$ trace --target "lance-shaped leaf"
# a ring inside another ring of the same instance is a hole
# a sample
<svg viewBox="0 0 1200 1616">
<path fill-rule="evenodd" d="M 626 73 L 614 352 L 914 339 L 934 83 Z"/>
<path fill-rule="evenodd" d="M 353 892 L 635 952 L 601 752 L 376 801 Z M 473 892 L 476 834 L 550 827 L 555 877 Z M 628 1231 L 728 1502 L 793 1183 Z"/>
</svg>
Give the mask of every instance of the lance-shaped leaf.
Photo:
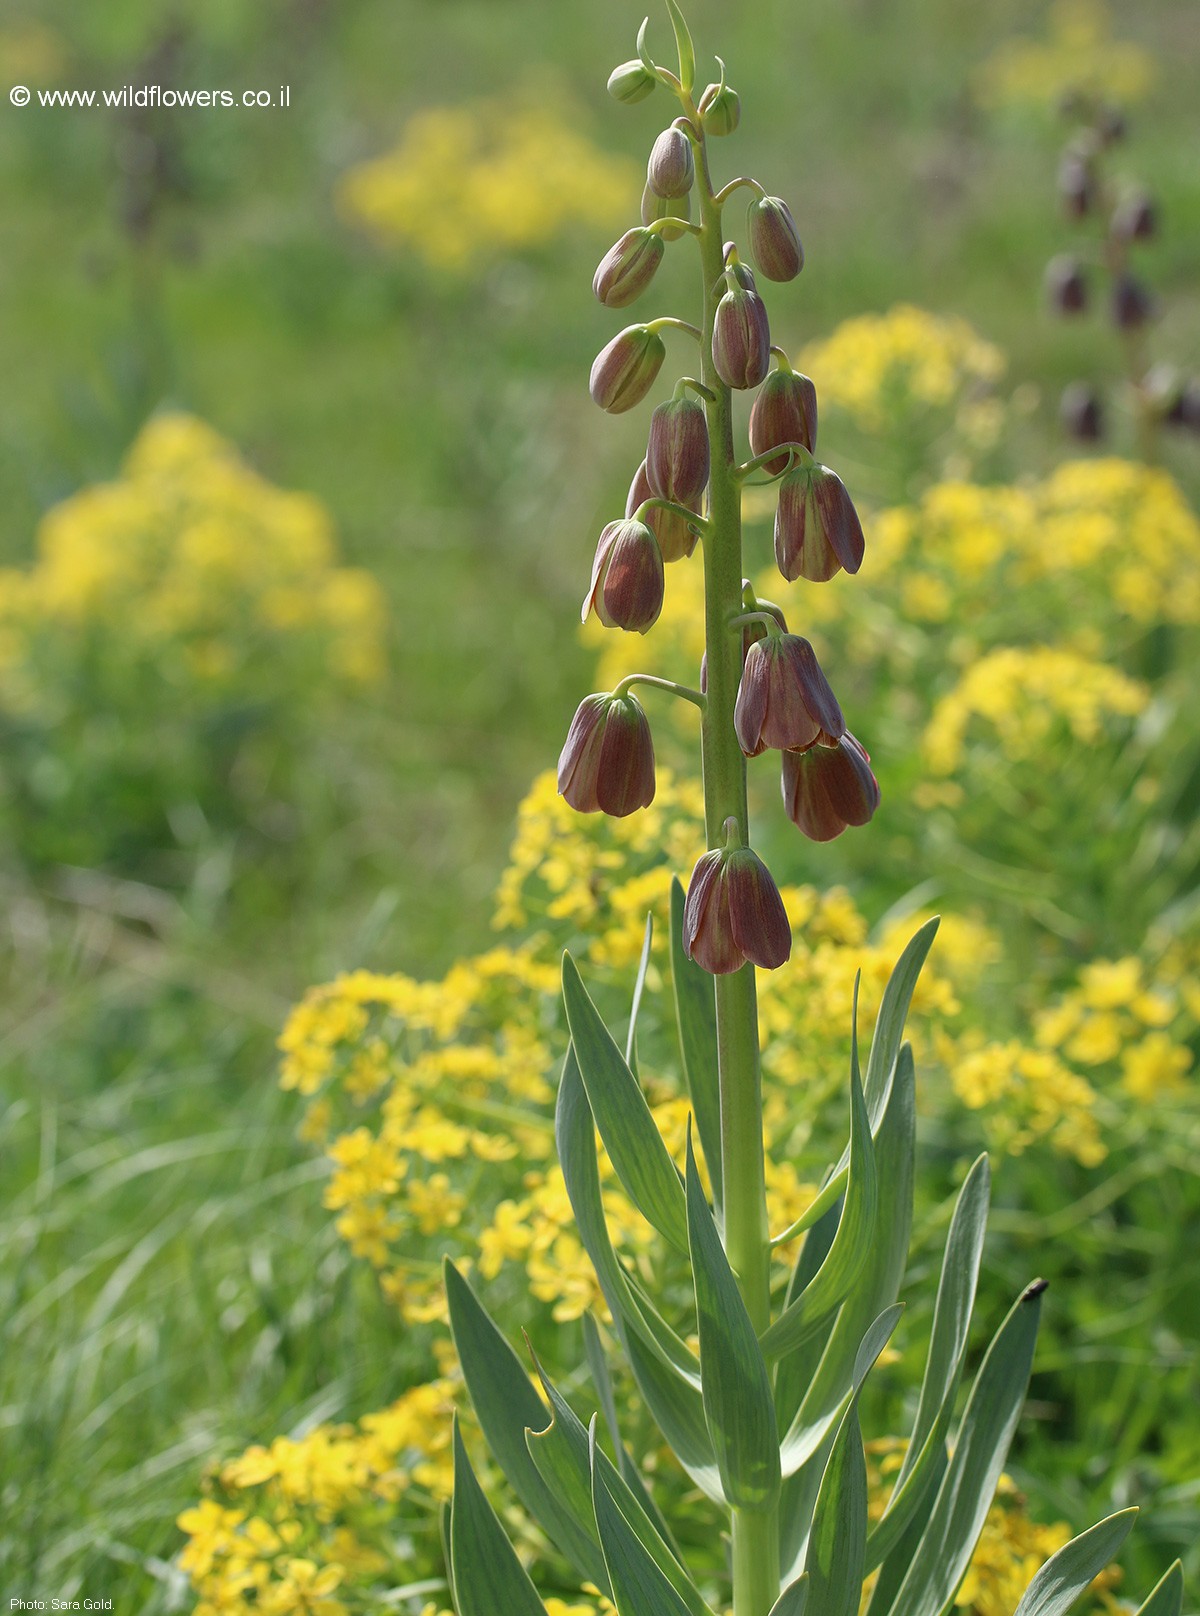
<svg viewBox="0 0 1200 1616">
<path fill-rule="evenodd" d="M 690 1250 L 697 1310 L 704 1412 L 727 1500 L 736 1507 L 758 1509 L 768 1508 L 777 1496 L 781 1477 L 776 1420 L 769 1376 L 757 1336 L 724 1251 L 700 1183 L 689 1128 L 687 1142 L 686 1189 Z"/>
<path fill-rule="evenodd" d="M 944 1442 L 939 1446 L 935 1455 L 929 1485 L 930 1491 L 921 1500 L 879 1569 L 865 1616 L 886 1616 L 894 1603 L 900 1587 L 916 1557 L 933 1502 L 948 1464 Z M 867 1561 L 869 1566 L 872 1540 L 869 1532 Z"/>
<path fill-rule="evenodd" d="M 680 83 L 685 93 L 690 95 L 695 83 L 695 54 L 693 42 L 685 20 L 676 0 L 667 0 L 668 9 L 670 14 L 678 50 Z"/>
<path fill-rule="evenodd" d="M 588 1520 L 582 1523 L 546 1483 L 531 1458 L 526 1443 L 526 1428 L 542 1429 L 550 1418 L 518 1357 L 457 1269 L 447 1258 L 444 1270 L 452 1333 L 466 1384 L 487 1442 L 522 1503 L 584 1578 L 603 1586 L 604 1562 Z"/>
<path fill-rule="evenodd" d="M 676 876 L 671 885 L 671 963 L 678 1032 L 684 1076 L 718 1212 L 723 1204 L 720 1107 L 714 978 L 688 957 L 683 946 L 684 889 Z"/>
<path fill-rule="evenodd" d="M 700 1393 L 699 1365 L 694 1355 L 636 1287 L 615 1254 L 607 1228 L 602 1199 L 594 1132 L 595 1124 L 572 1045 L 568 1050 L 557 1097 L 555 1124 L 558 1157 L 580 1236 L 612 1314 L 635 1332 L 668 1368 Z"/>
<path fill-rule="evenodd" d="M 812 1422 L 806 1424 L 799 1415 L 781 1445 L 781 1464 L 784 1476 L 792 1476 L 818 1453 L 830 1432 L 843 1418 L 852 1400 L 856 1398 L 867 1375 L 886 1345 L 903 1310 L 902 1304 L 892 1304 L 871 1324 L 863 1337 L 849 1371 L 849 1385 L 840 1402 L 831 1409 L 820 1412 Z"/>
<path fill-rule="evenodd" d="M 659 1356 L 647 1347 L 633 1331 L 622 1328 L 623 1345 L 632 1373 L 651 1416 L 682 1466 L 701 1491 L 716 1504 L 726 1503 L 716 1456 L 706 1422 L 700 1393 L 665 1366 Z"/>
<path fill-rule="evenodd" d="M 591 1376 L 617 1458 L 617 1468 L 622 1478 L 634 1493 L 640 1505 L 653 1522 L 657 1531 L 678 1559 L 678 1549 L 669 1527 L 642 1480 L 635 1464 L 623 1442 L 617 1417 L 615 1397 L 605 1349 L 597 1325 L 591 1313 L 585 1313 L 582 1318 L 586 1355 Z"/>
<path fill-rule="evenodd" d="M 477 1481 L 467 1456 L 456 1418 L 453 1431 L 454 1487 L 450 1526 L 452 1581 L 458 1616 L 494 1616 L 501 1610 L 505 1616 L 546 1616 L 546 1610 Z"/>
<path fill-rule="evenodd" d="M 819 1365 L 829 1332 L 815 1333 L 782 1358 L 776 1369 L 775 1398 L 780 1431 L 786 1430 L 801 1405 Z M 807 1232 L 793 1268 L 785 1298 L 784 1311 L 802 1294 L 819 1270 L 829 1252 L 839 1222 L 840 1205 L 840 1201 L 833 1203 Z"/>
<path fill-rule="evenodd" d="M 1037 1281 L 1022 1294 L 995 1336 L 975 1380 L 955 1445 L 915 1558 L 892 1607 L 892 1616 L 940 1616 L 955 1594 L 967 1570 L 995 1492 L 1028 1386 L 1045 1282 Z"/>
<path fill-rule="evenodd" d="M 625 1058 L 635 1079 L 638 1075 L 636 1044 L 637 1025 L 651 956 L 653 936 L 653 916 L 648 912 L 641 955 L 632 998 L 630 1019 L 626 1043 Z"/>
<path fill-rule="evenodd" d="M 457 1602 L 454 1589 L 453 1571 L 450 1533 L 452 1509 L 450 1500 L 442 1501 L 439 1511 L 439 1533 L 451 1604 L 457 1608 Z"/>
<path fill-rule="evenodd" d="M 553 1423 L 546 1431 L 526 1433 L 529 1450 L 547 1484 L 560 1491 L 574 1513 L 586 1517 L 598 1547 L 599 1539 L 593 1508 L 591 1475 L 593 1462 L 599 1469 L 611 1495 L 625 1519 L 660 1570 L 680 1596 L 692 1616 L 712 1616 L 676 1554 L 666 1542 L 632 1490 L 596 1443 L 594 1451 L 588 1432 L 539 1366 L 539 1373 L 554 1415 Z M 609 1590 L 607 1571 L 601 1588 Z"/>
<path fill-rule="evenodd" d="M 879 1207 L 888 1209 L 888 1219 L 882 1217 L 863 1272 L 839 1312 L 823 1354 L 782 1446 L 784 1474 L 791 1474 L 817 1449 L 827 1429 L 840 1419 L 851 1388 L 855 1360 L 867 1329 L 896 1301 L 905 1268 L 911 1227 L 915 1139 L 915 1078 L 911 1048 L 905 1044 L 897 1063 L 896 1077 L 875 1145 Z"/>
<path fill-rule="evenodd" d="M 946 1243 L 921 1394 L 910 1440 L 885 1513 L 870 1532 L 867 1555 L 868 1572 L 883 1562 L 895 1546 L 923 1500 L 929 1497 L 935 1474 L 939 1472 L 965 1356 L 987 1222 L 990 1187 L 989 1161 L 984 1154 L 973 1164 L 959 1194 Z"/>
<path fill-rule="evenodd" d="M 803 1616 L 807 1603 L 809 1585 L 807 1575 L 803 1574 L 784 1588 L 768 1616 Z"/>
<path fill-rule="evenodd" d="M 574 1050 L 595 1122 L 619 1179 L 635 1205 L 649 1221 L 677 1249 L 687 1252 L 687 1225 L 682 1182 L 651 1113 L 639 1083 L 626 1062 L 585 989 L 571 955 L 564 954 L 562 975 L 564 1002 Z"/>
<path fill-rule="evenodd" d="M 878 1188 L 874 1146 L 856 1062 L 851 1063 L 851 1136 L 846 1194 L 836 1234 L 824 1262 L 806 1289 L 792 1302 L 762 1337 L 762 1351 L 770 1358 L 777 1358 L 801 1344 L 844 1300 L 868 1262 L 876 1232 Z"/>
<path fill-rule="evenodd" d="M 1014 1616 L 1063 1616 L 1096 1576 L 1109 1565 L 1124 1541 L 1138 1512 L 1136 1508 L 1129 1508 L 1106 1518 L 1071 1541 L 1053 1555 L 1037 1573 L 1019 1602 Z"/>
<path fill-rule="evenodd" d="M 600 1466 L 596 1462 L 595 1426 L 594 1421 L 590 1434 L 593 1455 L 592 1472 L 593 1507 L 618 1616 L 690 1616 L 688 1608 L 624 1516 L 614 1500 Z"/>
<path fill-rule="evenodd" d="M 805 1564 L 812 1607 L 823 1616 L 857 1616 L 861 1598 L 867 1526 L 867 1481 L 865 1455 L 859 1426 L 857 1402 L 854 1398 L 844 1416 L 826 1466 L 816 1504 Z"/>
<path fill-rule="evenodd" d="M 1181 1562 L 1176 1559 L 1137 1612 L 1135 1616 L 1181 1616 L 1183 1603 L 1184 1585 Z"/>
</svg>

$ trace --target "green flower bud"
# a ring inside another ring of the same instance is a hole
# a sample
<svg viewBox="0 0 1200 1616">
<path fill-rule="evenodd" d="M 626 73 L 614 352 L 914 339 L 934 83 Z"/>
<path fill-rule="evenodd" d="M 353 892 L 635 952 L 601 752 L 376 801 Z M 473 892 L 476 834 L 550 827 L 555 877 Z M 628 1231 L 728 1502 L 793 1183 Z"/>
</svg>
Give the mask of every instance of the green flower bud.
<svg viewBox="0 0 1200 1616">
<path fill-rule="evenodd" d="M 674 512 L 655 507 L 646 512 L 645 521 L 657 538 L 664 563 L 669 563 L 687 558 L 691 555 L 699 538 L 682 516 Z M 656 496 L 647 472 L 647 463 L 644 459 L 631 483 L 627 498 L 626 516 L 631 518 L 644 502 Z"/>
<path fill-rule="evenodd" d="M 800 577 L 813 582 L 827 581 L 843 568 L 851 574 L 859 571 L 865 551 L 865 540 L 859 518 L 841 479 L 826 466 L 802 466 L 787 474 L 781 482 L 774 531 L 775 556 L 782 575 L 791 582 Z"/>
<path fill-rule="evenodd" d="M 714 365 L 722 381 L 729 387 L 742 390 L 758 386 L 764 379 L 770 366 L 770 335 L 766 307 L 755 291 L 739 286 L 725 291 L 716 310 L 712 339 L 712 352 Z"/>
<path fill-rule="evenodd" d="M 749 437 L 752 453 L 756 458 L 777 445 L 801 442 L 811 453 L 815 448 L 817 425 L 817 399 L 814 385 L 808 377 L 788 369 L 775 369 L 767 376 L 755 398 L 749 421 Z M 777 475 L 786 469 L 789 457 L 786 452 L 763 463 L 770 475 Z"/>
<path fill-rule="evenodd" d="M 738 970 L 748 962 L 772 970 L 786 963 L 791 951 L 791 932 L 785 909 L 775 881 L 761 859 L 749 848 L 711 850 L 700 858 L 693 870 L 684 907 L 683 936 L 685 954 L 711 974 L 725 974 Z"/>
<path fill-rule="evenodd" d="M 631 692 L 620 696 L 606 693 L 590 695 L 578 706 L 558 762 L 558 792 L 578 812 L 601 812 L 621 818 L 652 803 L 656 787 L 654 750 L 649 725 L 643 708 Z"/>
<path fill-rule="evenodd" d="M 772 281 L 785 282 L 795 278 L 803 267 L 804 255 L 797 229 L 787 204 L 778 197 L 763 197 L 752 200 L 748 212 L 748 237 L 753 260 L 762 274 Z"/>
<path fill-rule="evenodd" d="M 730 86 L 710 83 L 697 103 L 704 131 L 711 136 L 725 136 L 735 132 L 740 121 L 740 97 Z"/>
<path fill-rule="evenodd" d="M 782 754 L 782 792 L 788 818 L 810 839 L 819 842 L 832 841 L 848 827 L 866 825 L 880 804 L 879 786 L 870 767 L 869 754 L 848 730 L 832 748 L 819 742 L 802 751 L 785 750 Z"/>
<path fill-rule="evenodd" d="M 607 85 L 609 94 L 618 101 L 628 105 L 636 104 L 653 92 L 657 82 L 654 76 L 641 61 L 636 59 L 621 64 L 610 74 Z"/>
<path fill-rule="evenodd" d="M 660 336 L 643 324 L 626 328 L 610 341 L 593 362 L 590 375 L 589 388 L 593 400 L 609 413 L 622 413 L 633 407 L 644 398 L 654 382 L 666 356 L 665 344 Z"/>
<path fill-rule="evenodd" d="M 673 125 L 657 136 L 648 162 L 647 183 L 653 192 L 662 198 L 674 198 L 683 196 L 691 189 L 694 178 L 694 162 L 691 144 L 683 130 Z"/>
<path fill-rule="evenodd" d="M 746 656 L 735 706 L 735 727 L 741 748 L 746 756 L 756 756 L 769 747 L 782 750 L 803 749 L 819 741 L 832 747 L 845 732 L 845 720 L 808 640 L 790 633 L 771 634 L 750 646 Z"/>
<path fill-rule="evenodd" d="M 665 254 L 665 246 L 659 234 L 637 226 L 625 233 L 603 258 L 594 275 L 593 290 L 598 300 L 608 308 L 622 307 L 634 301 L 649 284 Z"/>
<path fill-rule="evenodd" d="M 641 216 L 643 224 L 648 225 L 663 218 L 679 218 L 691 222 L 691 192 L 677 198 L 660 198 L 648 184 L 644 188 L 641 203 Z M 686 233 L 682 228 L 667 226 L 658 233 L 666 241 L 676 241 Z"/>
<path fill-rule="evenodd" d="M 710 454 L 708 430 L 704 409 L 695 398 L 686 396 L 672 399 L 656 407 L 651 418 L 646 461 L 648 479 L 651 487 L 659 497 L 691 507 L 698 502 L 709 480 Z"/>
<path fill-rule="evenodd" d="M 581 617 L 585 622 L 591 609 L 605 626 L 646 633 L 660 615 L 664 599 L 663 558 L 655 535 L 645 523 L 629 518 L 607 524 L 598 540 L 589 589 L 582 606 Z"/>
</svg>

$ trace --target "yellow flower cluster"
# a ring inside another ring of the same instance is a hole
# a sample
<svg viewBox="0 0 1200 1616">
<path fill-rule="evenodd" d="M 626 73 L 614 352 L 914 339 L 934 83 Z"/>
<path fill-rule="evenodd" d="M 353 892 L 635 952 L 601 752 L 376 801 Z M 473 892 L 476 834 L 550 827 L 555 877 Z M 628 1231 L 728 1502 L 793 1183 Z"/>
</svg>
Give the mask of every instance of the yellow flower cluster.
<svg viewBox="0 0 1200 1616">
<path fill-rule="evenodd" d="M 488 100 L 455 107 L 432 108 L 412 116 L 395 151 L 352 168 L 341 180 L 338 198 L 342 215 L 386 244 L 414 253 L 435 269 L 461 272 L 498 253 L 513 253 L 547 244 L 573 224 L 612 229 L 624 218 L 637 178 L 631 164 L 595 148 L 579 131 L 578 123 L 531 96 L 525 104 Z"/>
<path fill-rule="evenodd" d="M 994 734 L 1006 758 L 1011 761 L 1037 761 L 1064 728 L 1077 741 L 1090 745 L 1115 721 L 1128 720 L 1143 712 L 1151 698 L 1148 688 L 1111 667 L 1069 651 L 1046 646 L 1004 647 L 986 653 L 968 669 L 955 689 L 936 704 L 924 736 L 922 753 L 935 774 L 952 775 L 963 761 L 968 731 L 974 720 L 980 720 Z"/>
<path fill-rule="evenodd" d="M 258 700 L 279 683 L 278 664 L 293 665 L 298 646 L 328 677 L 355 682 L 374 680 L 382 670 L 383 601 L 376 580 L 365 571 L 339 567 L 328 514 L 313 496 L 281 491 L 258 476 L 216 432 L 192 416 L 174 413 L 152 418 L 132 446 L 118 480 L 83 490 L 48 512 L 38 533 L 38 560 L 29 571 L 0 573 L 0 704 L 23 715 L 54 716 L 64 698 L 65 664 L 103 641 L 106 664 L 153 661 L 156 679 L 166 689 L 218 692 L 242 689 L 254 674 Z"/>
<path fill-rule="evenodd" d="M 1075 92 L 1124 104 L 1143 99 L 1156 80 L 1154 57 L 1137 45 L 1113 39 L 1110 15 L 1102 0 L 1058 0 L 1051 10 L 1049 37 L 1043 41 L 1015 38 L 1002 45 L 978 72 L 976 87 L 981 103 L 989 107 L 1053 107 L 1068 93 Z"/>
<path fill-rule="evenodd" d="M 1005 370 L 1004 356 L 961 318 L 935 315 L 912 305 L 900 304 L 881 315 L 866 315 L 843 322 L 827 339 L 810 344 L 800 354 L 796 364 L 814 380 L 820 404 L 847 412 L 863 430 L 876 431 L 914 409 L 949 409 L 984 392 Z"/>
</svg>

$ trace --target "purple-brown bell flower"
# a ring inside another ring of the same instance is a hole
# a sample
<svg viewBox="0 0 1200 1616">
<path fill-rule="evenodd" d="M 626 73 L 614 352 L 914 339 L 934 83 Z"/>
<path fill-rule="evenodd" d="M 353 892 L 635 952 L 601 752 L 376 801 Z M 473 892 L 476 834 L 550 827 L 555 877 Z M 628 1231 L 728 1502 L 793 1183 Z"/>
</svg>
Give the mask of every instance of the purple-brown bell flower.
<svg viewBox="0 0 1200 1616">
<path fill-rule="evenodd" d="M 645 514 L 644 520 L 657 537 L 663 561 L 669 563 L 687 558 L 693 551 L 697 542 L 697 535 L 682 516 L 675 512 L 652 506 Z M 631 483 L 626 502 L 626 516 L 631 518 L 644 502 L 656 497 L 656 492 L 650 483 L 647 471 L 647 462 L 643 460 Z"/>
<path fill-rule="evenodd" d="M 660 233 L 637 226 L 624 234 L 604 256 L 594 274 L 593 291 L 598 300 L 608 308 L 623 307 L 634 301 L 649 285 L 666 251 Z"/>
<path fill-rule="evenodd" d="M 660 615 L 664 599 L 663 560 L 656 535 L 642 522 L 631 518 L 607 524 L 598 540 L 589 589 L 583 603 L 581 616 L 584 621 L 592 609 L 605 626 L 646 633 Z"/>
<path fill-rule="evenodd" d="M 593 363 L 590 374 L 589 389 L 594 402 L 609 413 L 623 413 L 641 401 L 654 383 L 666 355 L 666 347 L 660 335 L 645 325 L 635 325 L 624 329 L 605 346 Z"/>
<path fill-rule="evenodd" d="M 747 756 L 756 756 L 768 748 L 803 749 L 820 740 L 833 747 L 845 732 L 845 722 L 838 702 L 821 669 L 809 641 L 797 635 L 769 633 L 766 638 L 750 646 L 745 659 L 735 707 L 734 722 L 740 746 Z"/>
<path fill-rule="evenodd" d="M 1122 330 L 1140 329 L 1153 315 L 1153 300 L 1147 288 L 1133 275 L 1126 273 L 1119 276 L 1114 283 L 1112 295 L 1112 315 L 1115 325 Z"/>
<path fill-rule="evenodd" d="M 643 707 L 631 693 L 618 694 L 599 693 L 587 696 L 576 711 L 558 762 L 558 791 L 577 812 L 601 811 L 613 817 L 623 817 L 650 804 L 655 796 L 655 763 L 651 732 Z"/>
<path fill-rule="evenodd" d="M 715 315 L 712 339 L 712 352 L 715 369 L 727 387 L 742 390 L 758 386 L 766 377 L 770 363 L 770 332 L 765 304 L 754 290 L 739 284 L 728 288 L 719 301 Z"/>
<path fill-rule="evenodd" d="M 710 467 L 709 435 L 704 409 L 697 400 L 686 395 L 673 398 L 657 406 L 652 413 L 646 459 L 647 475 L 651 487 L 659 497 L 694 508 L 708 484 Z"/>
<path fill-rule="evenodd" d="M 782 575 L 791 582 L 801 577 L 813 582 L 827 581 L 844 567 L 849 574 L 857 573 L 862 563 L 866 543 L 857 513 L 841 479 L 826 466 L 801 466 L 786 475 L 780 483 L 774 533 L 776 559 Z"/>
<path fill-rule="evenodd" d="M 1087 302 L 1087 283 L 1082 265 L 1073 254 L 1061 254 L 1050 260 L 1045 273 L 1045 283 L 1048 300 L 1055 313 L 1064 314 L 1084 312 Z"/>
<path fill-rule="evenodd" d="M 761 859 L 750 848 L 717 849 L 701 856 L 692 873 L 684 909 L 683 936 L 685 954 L 712 975 L 732 973 L 748 962 L 773 970 L 786 962 L 791 952 L 791 932 L 784 906 L 774 879 Z"/>
<path fill-rule="evenodd" d="M 1123 240 L 1145 240 L 1153 237 L 1157 228 L 1157 211 L 1151 197 L 1144 190 L 1137 190 L 1124 197 L 1114 211 L 1111 223 L 1112 234 Z"/>
<path fill-rule="evenodd" d="M 809 839 L 819 842 L 832 841 L 848 827 L 866 825 L 880 804 L 880 790 L 869 764 L 869 754 L 848 730 L 833 747 L 818 742 L 803 751 L 785 750 L 782 754 L 782 791 L 787 816 Z"/>
<path fill-rule="evenodd" d="M 1104 427 L 1101 401 L 1095 391 L 1084 382 L 1072 382 L 1064 389 L 1060 403 L 1060 418 L 1064 428 L 1071 437 L 1084 442 L 1096 442 L 1103 436 Z"/>
<path fill-rule="evenodd" d="M 770 280 L 777 282 L 789 281 L 798 275 L 804 264 L 804 253 L 795 223 L 787 204 L 781 198 L 766 196 L 753 200 L 749 206 L 747 226 L 751 255 L 760 272 Z"/>
<path fill-rule="evenodd" d="M 815 448 L 817 425 L 817 399 L 814 385 L 809 378 L 790 369 L 778 368 L 769 374 L 756 395 L 749 421 L 749 437 L 752 453 L 756 458 L 777 445 L 801 443 L 812 453 Z M 789 456 L 786 452 L 764 462 L 764 470 L 776 476 L 787 468 Z"/>
<path fill-rule="evenodd" d="M 683 129 L 673 125 L 658 135 L 651 152 L 647 170 L 647 182 L 654 194 L 664 198 L 678 198 L 690 191 L 694 177 L 694 161 L 691 143 Z"/>
</svg>

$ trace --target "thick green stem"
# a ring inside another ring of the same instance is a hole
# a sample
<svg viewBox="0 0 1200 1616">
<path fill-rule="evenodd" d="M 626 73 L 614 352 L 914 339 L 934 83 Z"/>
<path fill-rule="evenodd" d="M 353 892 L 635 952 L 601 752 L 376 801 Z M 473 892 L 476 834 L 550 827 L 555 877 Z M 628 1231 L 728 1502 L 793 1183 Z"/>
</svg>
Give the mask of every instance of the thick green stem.
<svg viewBox="0 0 1200 1616">
<path fill-rule="evenodd" d="M 712 189 L 703 139 L 697 143 L 697 185 L 702 229 L 700 240 L 704 294 L 703 380 L 714 396 L 706 405 L 711 447 L 710 510 L 704 540 L 707 682 L 707 705 L 701 730 L 707 842 L 710 849 L 723 845 L 725 819 L 735 817 L 745 841 L 749 841 L 745 761 L 735 734 L 733 715 L 741 668 L 741 631 L 729 625 L 742 608 L 741 498 L 733 445 L 732 396 L 712 365 L 711 340 L 716 306 L 723 289 L 722 211 Z M 748 963 L 739 972 L 715 977 L 719 1067 L 725 1247 L 750 1316 L 759 1333 L 770 1324 L 769 1266 L 770 1250 L 765 1194 L 760 1065 L 754 966 Z M 732 1510 L 734 1616 L 767 1616 L 779 1592 L 778 1511 Z"/>
</svg>

